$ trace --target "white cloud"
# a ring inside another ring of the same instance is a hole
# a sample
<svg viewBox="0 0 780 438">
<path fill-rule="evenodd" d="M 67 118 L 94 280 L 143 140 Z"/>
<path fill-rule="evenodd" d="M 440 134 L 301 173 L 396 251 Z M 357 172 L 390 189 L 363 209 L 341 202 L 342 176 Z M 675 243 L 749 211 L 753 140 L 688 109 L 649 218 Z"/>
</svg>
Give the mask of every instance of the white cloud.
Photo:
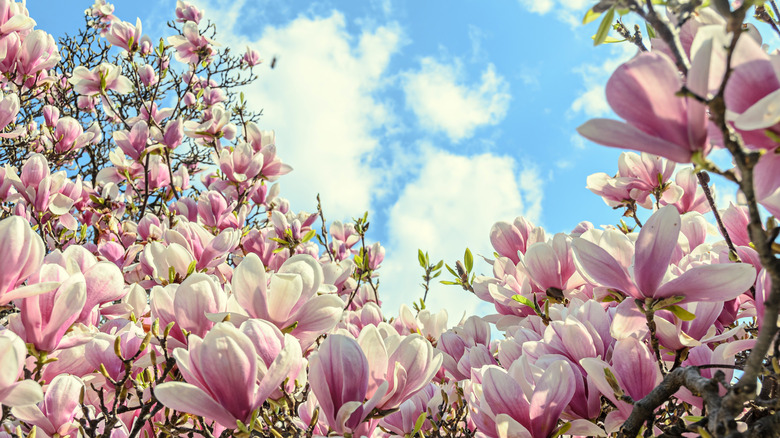
<svg viewBox="0 0 780 438">
<path fill-rule="evenodd" d="M 520 3 L 527 9 L 531 12 L 541 14 L 545 14 L 551 11 L 555 4 L 554 0 L 520 0 Z"/>
<path fill-rule="evenodd" d="M 575 148 L 580 149 L 584 149 L 585 147 L 584 138 L 582 137 L 578 134 L 572 134 L 570 138 L 571 143 Z"/>
<path fill-rule="evenodd" d="M 500 122 L 505 116 L 511 99 L 508 84 L 501 75 L 497 74 L 493 64 L 489 64 L 481 77 L 481 82 L 469 85 L 462 83 L 460 61 L 449 64 L 441 63 L 430 57 L 422 58 L 420 71 L 403 73 L 403 84 L 407 106 L 415 113 L 424 129 L 443 132 L 455 143 L 472 136 L 476 128 L 485 125 L 494 125 Z"/>
<path fill-rule="evenodd" d="M 598 84 L 591 84 L 571 105 L 571 110 L 575 112 L 582 112 L 589 117 L 593 117 L 607 115 L 610 111 L 610 107 L 606 99 L 604 85 Z"/>
<path fill-rule="evenodd" d="M 264 109 L 260 129 L 275 129 L 279 156 L 293 167 L 293 172 L 281 179 L 282 195 L 290 200 L 292 209 L 312 211 L 316 204 L 315 195 L 321 193 L 327 216 L 333 218 L 348 218 L 371 209 L 372 192 L 380 181 L 368 163 L 379 144 L 376 131 L 385 126 L 393 124 L 393 113 L 376 95 L 386 83 L 387 66 L 391 57 L 401 46 L 402 33 L 398 25 L 375 25 L 354 36 L 347 32 L 345 16 L 334 10 L 329 17 L 299 17 L 279 27 L 265 26 L 257 41 L 247 41 L 245 37 L 229 33 L 240 18 L 245 1 L 232 3 L 210 2 L 209 17 L 222 25 L 222 44 L 241 49 L 248 45 L 258 50 L 265 59 L 277 58 L 274 70 L 268 67 L 269 62 L 260 66 L 259 79 L 244 91 L 254 110 Z"/>
<path fill-rule="evenodd" d="M 568 24 L 573 28 L 580 26 L 584 13 L 593 2 L 589 0 L 519 0 L 520 4 L 527 10 L 532 13 L 543 15 L 555 10 L 555 17 L 559 20 Z"/>
<path fill-rule="evenodd" d="M 431 261 L 444 259 L 451 267 L 456 259 L 462 259 L 465 248 L 469 247 L 474 254 L 491 255 L 493 251 L 489 241 L 489 229 L 498 220 L 511 220 L 520 215 L 526 215 L 533 221 L 538 221 L 541 210 L 542 192 L 538 184 L 538 173 L 528 165 L 521 171 L 514 158 L 485 154 L 468 157 L 454 155 L 440 150 L 428 149 L 422 156 L 423 167 L 418 177 L 404 188 L 395 204 L 389 210 L 389 241 L 395 243 L 387 247 L 387 256 L 381 271 L 383 309 L 389 315 L 396 314 L 399 306 L 404 302 L 408 305 L 422 297 L 421 277 L 422 271 L 417 262 L 417 249 L 428 251 Z M 450 317 L 449 324 L 457 323 L 464 311 L 472 315 L 482 302 L 487 313 L 493 313 L 492 307 L 469 293 L 454 286 L 443 286 L 437 281 L 452 276 L 444 269 L 442 275 L 433 284 L 426 303 L 434 312 L 446 307 Z M 490 275 L 492 268 L 477 257 L 475 261 L 475 272 Z"/>
<path fill-rule="evenodd" d="M 627 61 L 637 53 L 637 47 L 631 44 L 611 44 L 610 49 L 610 57 L 598 64 L 584 64 L 573 70 L 582 76 L 585 88 L 573 102 L 570 107 L 569 116 L 580 112 L 589 117 L 596 117 L 610 114 L 611 110 L 606 99 L 605 86 L 610 76 L 619 66 Z"/>
</svg>

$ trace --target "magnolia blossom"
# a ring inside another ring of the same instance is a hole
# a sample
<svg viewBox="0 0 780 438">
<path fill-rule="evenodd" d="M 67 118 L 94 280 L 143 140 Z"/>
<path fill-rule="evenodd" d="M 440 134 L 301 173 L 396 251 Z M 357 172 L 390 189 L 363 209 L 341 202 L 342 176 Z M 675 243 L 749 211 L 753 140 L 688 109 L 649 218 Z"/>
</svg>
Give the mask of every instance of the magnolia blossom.
<svg viewBox="0 0 780 438">
<path fill-rule="evenodd" d="M 36 292 L 30 288 L 14 290 L 18 285 L 39 270 L 43 260 L 44 246 L 40 236 L 33 231 L 25 220 L 17 216 L 12 216 L 0 221 L 0 253 L 4 254 L 3 263 L 3 269 L 0 269 L 0 305 L 4 305 L 13 300 L 25 297 L 25 292 Z"/>
<path fill-rule="evenodd" d="M 185 21 L 182 31 L 182 35 L 177 35 L 168 37 L 168 42 L 173 45 L 176 51 L 175 57 L 179 61 L 184 63 L 193 64 L 210 58 L 212 54 L 212 50 L 210 47 L 211 41 L 199 32 L 197 23 L 194 21 Z"/>
<path fill-rule="evenodd" d="M 756 277 L 755 269 L 751 265 L 738 263 L 704 265 L 693 267 L 683 272 L 671 271 L 672 275 L 667 275 L 680 232 L 681 218 L 675 206 L 666 206 L 657 211 L 644 225 L 636 240 L 632 269 L 628 264 L 632 261 L 608 239 L 602 239 L 596 244 L 581 237 L 574 239 L 573 246 L 582 274 L 593 282 L 622 292 L 632 297 L 643 301 L 647 298 L 660 299 L 678 296 L 685 302 L 698 301 L 725 301 L 735 298 L 747 290 L 753 283 Z M 619 261 L 614 254 L 623 256 Z"/>
<path fill-rule="evenodd" d="M 683 83 L 673 62 L 664 54 L 652 52 L 643 52 L 621 66 L 614 72 L 606 86 L 607 99 L 614 112 L 627 121 L 623 122 L 607 119 L 593 119 L 580 126 L 577 131 L 587 139 L 606 146 L 621 148 L 626 147 L 664 157 L 677 162 L 690 162 L 695 151 L 706 155 L 710 148 L 707 138 L 705 106 L 690 97 L 676 97 Z"/>
<path fill-rule="evenodd" d="M 337 334 L 329 336 L 309 358 L 309 382 L 329 426 L 336 432 L 342 434 L 357 429 L 385 394 L 388 387 L 388 382 L 383 382 L 373 389 L 373 397 L 366 401 L 369 388 L 370 371 L 367 358 L 357 341 L 349 337 Z M 345 374 L 344 370 L 350 370 L 349 376 Z"/>
<path fill-rule="evenodd" d="M 249 254 L 235 270 L 231 284 L 236 302 L 250 317 L 263 319 L 271 322 L 282 330 L 289 330 L 299 340 L 304 349 L 311 345 L 319 334 L 330 330 L 338 323 L 343 312 L 344 303 L 339 297 L 329 294 L 317 294 L 323 279 L 322 268 L 316 260 L 307 255 L 296 255 L 287 260 L 280 268 L 277 273 L 267 276 L 263 264 L 255 254 Z"/>
<path fill-rule="evenodd" d="M 79 424 L 76 418 L 82 413 L 79 401 L 80 394 L 84 387 L 83 381 L 77 377 L 66 374 L 59 374 L 47 386 L 43 401 L 36 405 L 32 404 L 27 406 L 15 407 L 12 410 L 13 415 L 19 419 L 38 428 L 42 432 L 51 437 L 58 436 L 65 437 L 77 432 Z"/>
<path fill-rule="evenodd" d="M 237 328 L 228 323 L 218 323 L 202 338 L 190 334 L 188 349 L 179 348 L 174 351 L 174 356 L 185 382 L 168 382 L 158 385 L 154 390 L 155 396 L 166 406 L 172 409 L 212 419 L 227 429 L 235 429 L 239 420 L 247 425 L 252 414 L 279 386 L 302 355 L 299 343 L 289 335 L 284 335 L 284 346 L 269 366 L 262 365 L 258 354 L 266 354 L 256 348 L 267 343 L 264 339 L 253 340 L 248 335 L 250 324 Z"/>
<path fill-rule="evenodd" d="M 43 398 L 43 393 L 39 384 L 31 380 L 19 380 L 23 373 L 27 352 L 24 341 L 11 330 L 0 330 L 0 407 L 4 405 L 12 407 L 30 405 L 40 402 Z"/>
<path fill-rule="evenodd" d="M 107 91 L 112 90 L 120 94 L 124 94 L 129 93 L 132 89 L 132 83 L 129 78 L 121 75 L 121 71 L 119 67 L 108 63 L 104 63 L 92 70 L 89 70 L 82 66 L 78 66 L 73 70 L 72 77 L 68 80 L 73 86 L 74 91 L 79 94 L 90 96 L 101 94 L 105 94 Z"/>
</svg>

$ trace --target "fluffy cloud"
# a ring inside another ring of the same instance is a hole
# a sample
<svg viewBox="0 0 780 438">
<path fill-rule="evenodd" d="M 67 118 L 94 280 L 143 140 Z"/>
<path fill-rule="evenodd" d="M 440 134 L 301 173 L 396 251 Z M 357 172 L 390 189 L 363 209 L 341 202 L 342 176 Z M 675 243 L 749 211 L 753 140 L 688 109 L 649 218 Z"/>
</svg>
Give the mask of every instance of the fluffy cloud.
<svg viewBox="0 0 780 438">
<path fill-rule="evenodd" d="M 571 105 L 570 109 L 576 113 L 581 112 L 590 117 L 595 117 L 609 114 L 610 108 L 607 102 L 605 94 L 605 89 L 604 85 L 598 84 L 591 84 Z"/>
<path fill-rule="evenodd" d="M 423 296 L 420 281 L 422 271 L 417 262 L 417 249 L 428 251 L 432 261 L 442 259 L 452 267 L 455 259 L 461 259 L 467 246 L 476 254 L 491 257 L 493 251 L 489 241 L 489 229 L 497 220 L 511 220 L 520 215 L 525 215 L 533 221 L 539 221 L 542 195 L 538 173 L 533 167 L 526 165 L 521 170 L 513 158 L 488 154 L 467 157 L 455 155 L 440 150 L 430 149 L 422 153 L 423 166 L 418 177 L 403 189 L 397 202 L 390 208 L 388 217 L 389 235 L 388 255 L 381 270 L 384 308 L 389 315 L 395 314 L 402 303 L 410 304 Z M 491 313 L 491 307 L 467 292 L 452 286 L 441 285 L 437 282 L 450 276 L 445 269 L 441 277 L 435 281 L 428 295 L 427 305 L 434 312 L 446 307 L 452 325 L 466 312 L 474 315 L 479 305 L 483 304 L 483 312 Z M 492 268 L 477 257 L 475 268 L 478 273 L 489 275 Z"/>
<path fill-rule="evenodd" d="M 281 180 L 282 195 L 289 199 L 294 209 L 314 210 L 316 193 L 321 193 L 326 212 L 331 218 L 349 218 L 370 209 L 372 192 L 381 181 L 367 163 L 379 145 L 376 131 L 392 122 L 392 116 L 385 103 L 376 97 L 384 83 L 389 60 L 401 45 L 402 33 L 398 25 L 375 25 L 355 35 L 348 33 L 345 16 L 335 10 L 327 17 L 300 17 L 277 27 L 267 25 L 253 42 L 228 30 L 222 36 L 225 44 L 235 48 L 250 46 L 258 50 L 267 61 L 259 70 L 260 79 L 244 92 L 255 110 L 264 109 L 260 128 L 275 130 L 279 155 L 295 169 Z M 222 25 L 221 29 L 233 29 L 240 19 L 244 1 L 224 4 L 217 2 L 204 4 L 211 18 Z M 272 56 L 278 58 L 273 71 L 267 66 Z"/>
<path fill-rule="evenodd" d="M 485 125 L 495 125 L 505 118 L 510 99 L 508 84 L 503 77 L 496 73 L 494 65 L 490 63 L 482 73 L 480 82 L 471 85 L 462 83 L 460 61 L 449 64 L 442 63 L 430 57 L 421 59 L 420 71 L 403 73 L 403 86 L 407 105 L 416 115 L 422 128 L 427 130 L 445 133 L 455 143 L 472 136 L 476 128 Z"/>
<path fill-rule="evenodd" d="M 570 106 L 570 114 L 584 113 L 587 117 L 598 117 L 610 114 L 611 110 L 606 99 L 605 90 L 606 83 L 613 72 L 623 63 L 627 61 L 636 54 L 637 50 L 635 46 L 628 44 L 612 44 L 610 48 L 610 57 L 599 64 L 585 64 L 574 70 L 582 75 L 585 88 Z"/>
<path fill-rule="evenodd" d="M 521 5 L 531 12 L 541 14 L 545 14 L 551 11 L 555 4 L 554 0 L 520 0 Z"/>
</svg>

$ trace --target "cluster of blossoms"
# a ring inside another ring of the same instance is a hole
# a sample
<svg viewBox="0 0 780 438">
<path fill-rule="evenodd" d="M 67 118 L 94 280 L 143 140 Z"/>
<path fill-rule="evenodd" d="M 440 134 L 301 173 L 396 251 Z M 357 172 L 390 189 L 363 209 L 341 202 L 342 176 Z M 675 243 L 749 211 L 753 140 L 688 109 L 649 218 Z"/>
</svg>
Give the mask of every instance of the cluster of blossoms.
<svg viewBox="0 0 780 438">
<path fill-rule="evenodd" d="M 757 29 L 741 26 L 751 1 L 731 10 L 676 6 L 667 19 L 649 3 L 602 1 L 592 9 L 609 23 L 620 6 L 638 13 L 659 33 L 650 52 L 637 34 L 627 36 L 640 53 L 615 71 L 606 88 L 611 107 L 626 121 L 592 120 L 578 129 L 585 137 L 605 145 L 640 150 L 621 154 L 618 175 L 594 174 L 587 187 L 637 224 L 598 228 L 588 222 L 553 236 L 523 218 L 495 224 L 488 235 L 495 250 L 491 276 L 474 276 L 471 252 L 451 270 L 457 285 L 495 306 L 495 314 L 449 323 L 447 313 L 402 306 L 396 318 L 385 316 L 376 279 L 386 252 L 379 243 L 366 244 L 368 217 L 326 225 L 322 211 L 294 213 L 276 181 L 293 169 L 278 157 L 273 131 L 263 131 L 236 88 L 250 84 L 260 55 L 251 49 L 236 58 L 214 44 L 214 27 L 195 6 L 178 0 L 170 38 L 154 41 L 136 24 L 118 20 L 110 3 L 99 0 L 87 11 L 87 28 L 76 37 L 58 42 L 36 27 L 22 3 L 0 0 L 0 143 L 0 350 L 0 437 L 282 436 L 547 438 L 562 435 L 775 436 L 780 429 L 777 332 L 780 285 L 776 222 L 760 214 L 780 215 L 780 58 L 763 50 Z M 722 175 L 740 186 L 746 204 L 716 209 L 704 170 Z M 706 158 L 716 147 L 731 151 L 736 167 L 722 171 Z M 427 283 L 442 267 L 420 253 Z M 761 20 L 777 22 L 761 5 L 753 9 Z M 713 213 L 718 232 L 703 215 Z"/>
</svg>

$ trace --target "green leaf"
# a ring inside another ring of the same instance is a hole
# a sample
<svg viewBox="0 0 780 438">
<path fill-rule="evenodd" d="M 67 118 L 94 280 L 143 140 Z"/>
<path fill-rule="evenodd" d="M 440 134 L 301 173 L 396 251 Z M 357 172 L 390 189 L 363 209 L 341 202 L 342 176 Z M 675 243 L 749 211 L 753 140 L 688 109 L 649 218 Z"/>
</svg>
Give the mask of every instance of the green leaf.
<svg viewBox="0 0 780 438">
<path fill-rule="evenodd" d="M 467 273 L 470 273 L 473 267 L 473 256 L 470 250 L 467 248 L 464 255 L 464 262 Z"/>
<path fill-rule="evenodd" d="M 617 397 L 622 396 L 624 393 L 618 382 L 618 380 L 609 368 L 604 368 L 604 372 L 607 382 Z"/>
<path fill-rule="evenodd" d="M 610 8 L 606 13 L 603 18 L 596 33 L 593 38 L 595 47 L 605 42 L 608 36 L 609 31 L 612 25 L 615 13 L 614 8 Z"/>
<path fill-rule="evenodd" d="M 197 264 L 197 261 L 193 260 L 189 265 L 187 271 L 187 276 L 188 276 L 195 272 Z"/>
<path fill-rule="evenodd" d="M 551 438 L 558 438 L 556 437 L 561 436 L 564 434 L 571 428 L 572 424 L 570 422 L 566 422 L 568 423 L 565 423 L 553 434 Z"/>
<path fill-rule="evenodd" d="M 595 12 L 591 9 L 589 9 L 586 13 L 584 17 L 583 16 L 582 24 L 585 25 L 596 20 L 602 14 L 599 12 Z"/>
<path fill-rule="evenodd" d="M 418 417 L 415 423 L 414 428 L 411 434 L 413 438 L 421 429 L 424 423 L 427 416 L 427 412 L 422 412 Z"/>
<path fill-rule="evenodd" d="M 445 264 L 445 266 L 450 273 L 454 276 L 459 278 L 459 275 L 447 264 Z"/>
<path fill-rule="evenodd" d="M 690 321 L 694 320 L 696 316 L 682 307 L 677 305 L 673 305 L 666 308 L 672 312 L 676 316 L 680 319 L 684 321 Z"/>
<path fill-rule="evenodd" d="M 658 310 L 663 309 L 676 304 L 682 301 L 686 297 L 680 296 L 671 296 L 673 297 L 668 297 L 658 301 L 653 304 L 653 309 Z"/>
<path fill-rule="evenodd" d="M 302 243 L 304 243 L 310 240 L 316 235 L 316 231 L 312 229 L 313 230 L 309 230 L 302 240 Z"/>
<path fill-rule="evenodd" d="M 442 284 L 449 285 L 459 285 L 462 283 L 456 282 L 443 280 L 439 282 Z"/>
<path fill-rule="evenodd" d="M 425 257 L 421 249 L 418 249 L 418 261 L 421 267 L 426 268 L 427 268 L 427 265 L 425 263 Z"/>
<path fill-rule="evenodd" d="M 593 45 L 597 46 L 603 43 L 607 38 L 609 31 L 612 27 L 612 21 L 615 17 L 615 8 L 609 8 L 599 24 L 599 28 L 596 32 L 596 35 L 593 35 Z"/>
<path fill-rule="evenodd" d="M 435 271 L 441 269 L 441 268 L 443 265 L 443 260 L 440 260 L 433 268 L 432 270 Z"/>
<path fill-rule="evenodd" d="M 646 23 L 646 29 L 647 37 L 650 38 L 655 38 L 656 36 L 656 34 L 654 28 L 648 23 Z"/>
<path fill-rule="evenodd" d="M 439 272 L 434 272 L 436 273 L 432 275 L 431 279 L 437 278 L 441 273 L 441 271 L 437 271 Z"/>
<path fill-rule="evenodd" d="M 513 300 L 518 302 L 529 307 L 533 308 L 535 307 L 532 301 L 526 297 L 523 296 L 519 294 L 516 294 L 511 297 Z"/>
</svg>

